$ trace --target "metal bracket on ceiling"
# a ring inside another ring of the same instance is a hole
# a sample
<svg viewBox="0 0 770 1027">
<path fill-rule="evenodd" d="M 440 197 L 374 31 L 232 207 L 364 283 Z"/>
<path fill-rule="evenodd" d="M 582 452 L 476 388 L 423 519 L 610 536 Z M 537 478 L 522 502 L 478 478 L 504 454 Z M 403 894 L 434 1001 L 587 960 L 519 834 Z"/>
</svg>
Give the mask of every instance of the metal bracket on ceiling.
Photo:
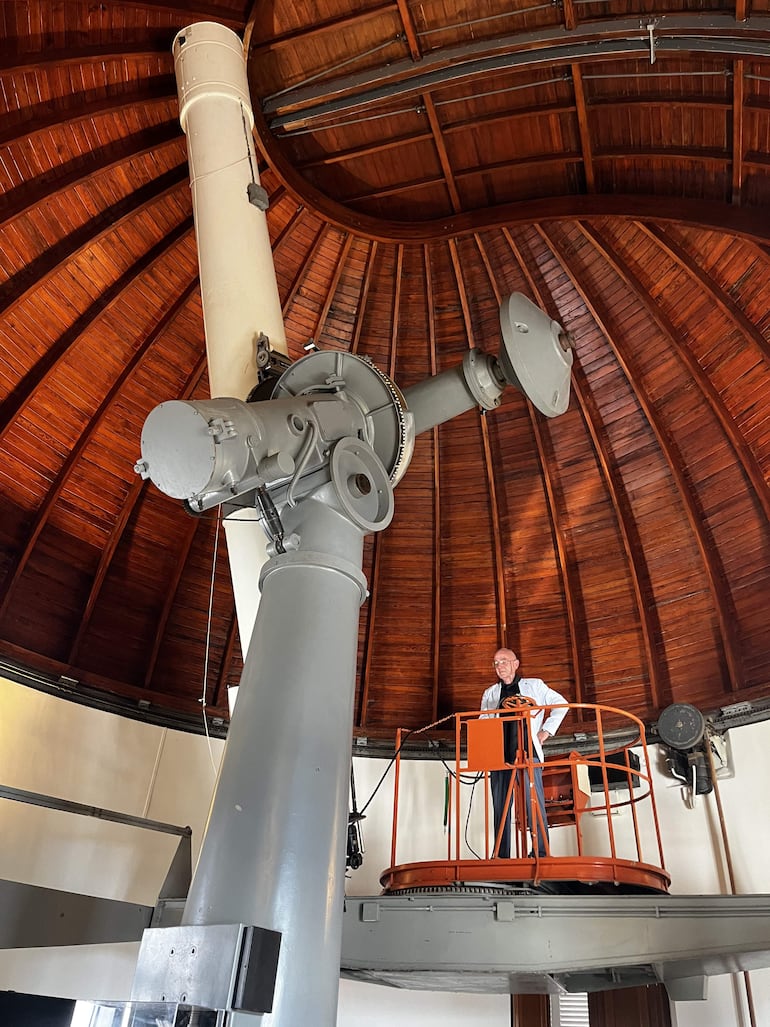
<svg viewBox="0 0 770 1027">
<path fill-rule="evenodd" d="M 649 39 L 650 64 L 654 64 L 656 61 L 656 45 L 654 31 L 659 23 L 659 19 L 654 18 L 647 22 L 640 22 L 640 26 L 646 29 Z"/>
</svg>

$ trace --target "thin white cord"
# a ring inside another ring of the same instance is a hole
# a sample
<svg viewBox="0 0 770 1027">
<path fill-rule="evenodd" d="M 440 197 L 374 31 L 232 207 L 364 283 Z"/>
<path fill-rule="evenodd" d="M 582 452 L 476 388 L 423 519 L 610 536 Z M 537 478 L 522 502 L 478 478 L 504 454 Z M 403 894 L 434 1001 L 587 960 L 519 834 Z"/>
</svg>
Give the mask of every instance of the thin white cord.
<svg viewBox="0 0 770 1027">
<path fill-rule="evenodd" d="M 208 746 L 209 754 L 212 767 L 216 778 L 217 770 L 213 753 L 206 715 L 207 705 L 207 685 L 209 662 L 214 587 L 221 522 L 221 505 L 217 509 L 217 519 L 213 553 L 208 610 L 202 696 L 200 700 L 202 707 L 203 724 Z"/>
</svg>

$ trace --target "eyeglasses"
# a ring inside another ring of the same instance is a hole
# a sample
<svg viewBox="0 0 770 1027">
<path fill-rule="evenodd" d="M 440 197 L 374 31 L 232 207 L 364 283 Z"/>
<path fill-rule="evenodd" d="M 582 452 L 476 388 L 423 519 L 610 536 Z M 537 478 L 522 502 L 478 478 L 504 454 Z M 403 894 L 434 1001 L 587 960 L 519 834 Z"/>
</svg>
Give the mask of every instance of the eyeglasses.
<svg viewBox="0 0 770 1027">
<path fill-rule="evenodd" d="M 513 662 L 508 658 L 501 659 L 492 661 L 494 666 L 498 666 L 504 664 L 510 664 Z"/>
</svg>

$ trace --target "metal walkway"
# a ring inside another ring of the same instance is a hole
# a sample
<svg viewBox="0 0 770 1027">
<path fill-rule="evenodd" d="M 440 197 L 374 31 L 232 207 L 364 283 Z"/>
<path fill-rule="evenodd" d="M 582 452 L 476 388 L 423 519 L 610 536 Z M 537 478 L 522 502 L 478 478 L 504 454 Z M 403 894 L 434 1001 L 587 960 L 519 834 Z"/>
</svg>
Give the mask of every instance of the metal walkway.
<svg viewBox="0 0 770 1027">
<path fill-rule="evenodd" d="M 343 925 L 341 976 L 410 989 L 495 993 L 548 993 L 604 990 L 663 982 L 673 1000 L 705 999 L 707 977 L 770 966 L 770 895 L 722 896 L 570 896 L 502 895 L 493 889 L 462 894 L 387 895 L 347 899 Z"/>
</svg>

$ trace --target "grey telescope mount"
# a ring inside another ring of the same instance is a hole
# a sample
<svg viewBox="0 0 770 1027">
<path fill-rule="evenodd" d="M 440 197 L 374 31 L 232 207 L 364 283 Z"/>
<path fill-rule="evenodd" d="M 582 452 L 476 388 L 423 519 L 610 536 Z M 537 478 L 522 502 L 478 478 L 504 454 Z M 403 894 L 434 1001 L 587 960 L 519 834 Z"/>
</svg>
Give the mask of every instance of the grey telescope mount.
<svg viewBox="0 0 770 1027">
<path fill-rule="evenodd" d="M 260 575 L 261 598 L 199 860 L 179 928 L 151 928 L 144 935 L 131 999 L 137 1003 L 174 1003 L 180 1008 L 219 1010 L 214 1024 L 333 1027 L 336 1019 L 343 907 L 349 776 L 359 610 L 368 593 L 362 565 L 364 535 L 387 528 L 394 511 L 393 489 L 407 469 L 417 435 L 471 408 L 495 409 L 507 384 L 519 387 L 546 417 L 567 410 L 573 353 L 565 331 L 522 295 L 512 294 L 500 307 L 502 343 L 498 358 L 471 348 L 460 365 L 404 391 L 367 359 L 345 352 L 321 351 L 303 357 L 280 373 L 269 400 L 251 403 L 229 398 L 161 403 L 146 419 L 136 471 L 198 514 L 224 503 L 254 504 L 269 538 L 268 559 Z"/>
</svg>

